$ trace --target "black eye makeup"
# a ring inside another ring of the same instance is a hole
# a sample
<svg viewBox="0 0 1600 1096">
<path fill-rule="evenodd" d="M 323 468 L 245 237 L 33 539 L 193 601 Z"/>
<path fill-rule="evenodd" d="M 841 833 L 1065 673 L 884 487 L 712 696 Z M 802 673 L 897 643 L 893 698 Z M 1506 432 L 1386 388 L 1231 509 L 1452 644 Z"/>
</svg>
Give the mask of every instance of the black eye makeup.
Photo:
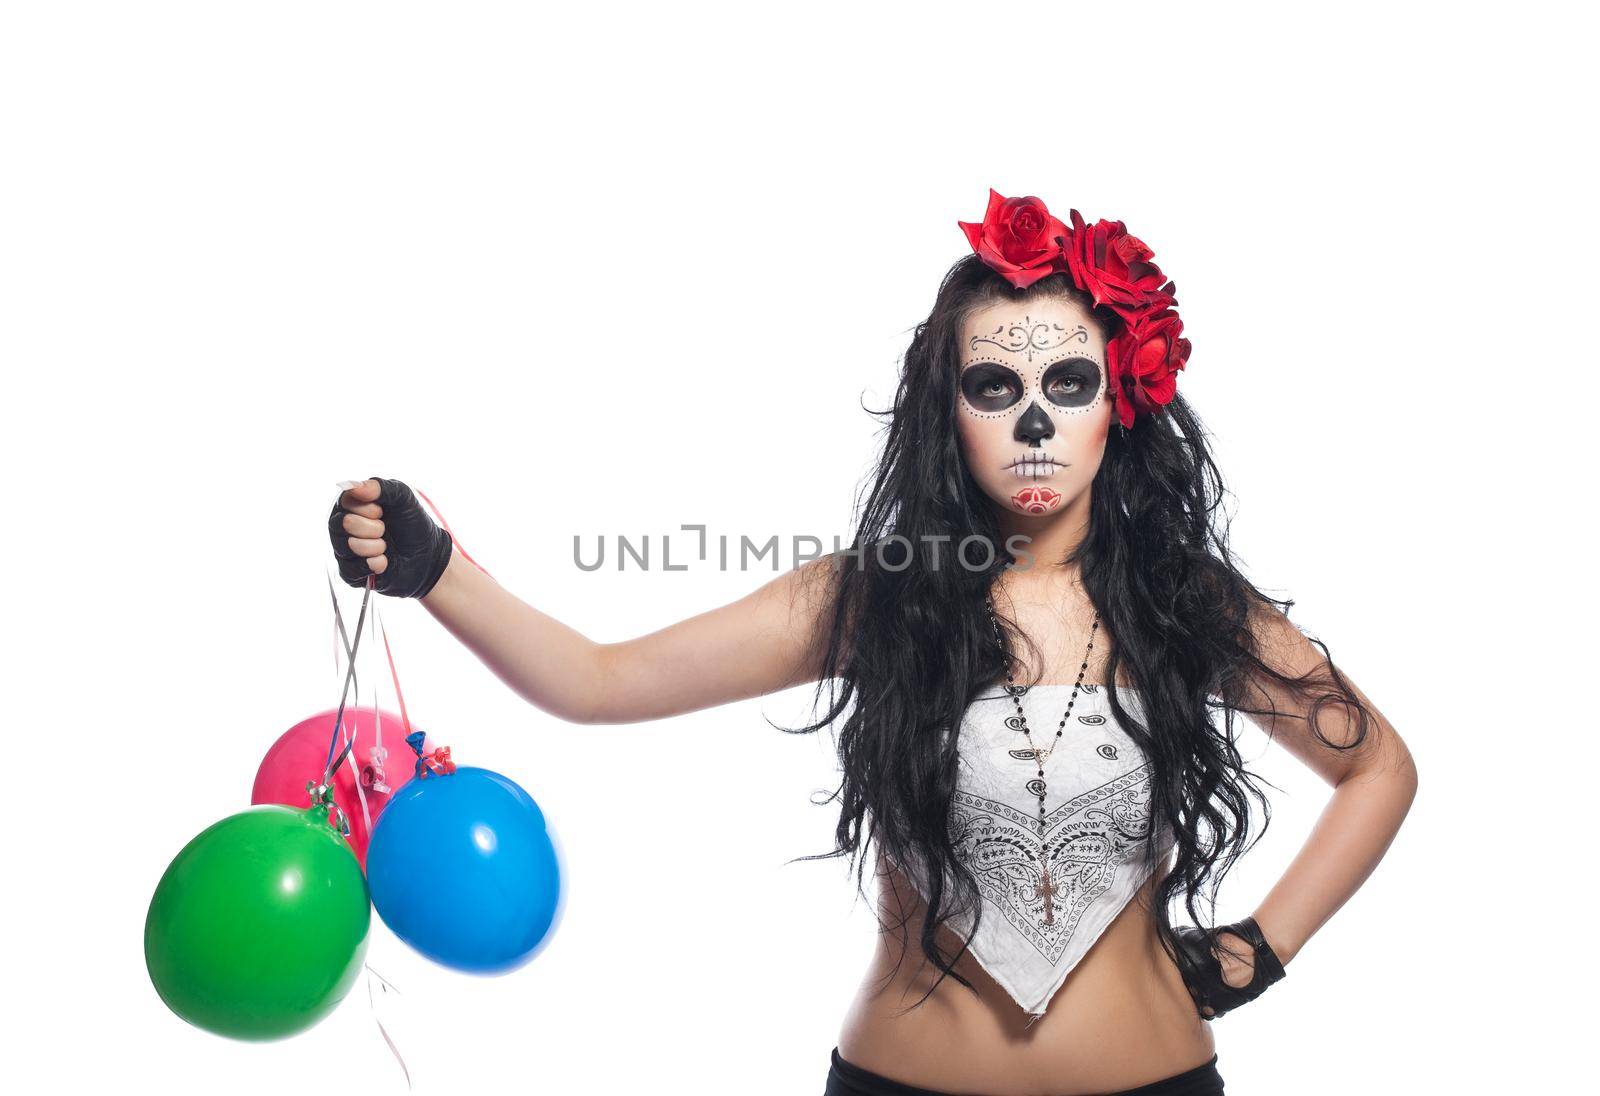
<svg viewBox="0 0 1600 1096">
<path fill-rule="evenodd" d="M 976 362 L 961 373 L 960 383 L 963 396 L 974 410 L 991 413 L 1002 411 L 1018 402 L 1022 397 L 1024 385 L 1018 374 L 1009 368 L 994 362 Z"/>
<path fill-rule="evenodd" d="M 1068 408 L 1078 408 L 1085 407 L 1092 403 L 1100 391 L 1102 374 L 1099 364 L 1087 358 L 1069 358 L 1053 364 L 1046 369 L 1041 380 L 1041 387 L 1046 398 L 1055 405 Z"/>
</svg>

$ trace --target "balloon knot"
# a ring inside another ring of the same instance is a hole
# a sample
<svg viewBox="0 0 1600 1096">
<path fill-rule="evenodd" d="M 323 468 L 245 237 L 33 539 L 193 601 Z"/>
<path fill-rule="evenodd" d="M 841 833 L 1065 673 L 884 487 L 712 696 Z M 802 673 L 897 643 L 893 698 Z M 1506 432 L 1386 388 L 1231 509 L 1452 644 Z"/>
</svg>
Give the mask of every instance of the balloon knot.
<svg viewBox="0 0 1600 1096">
<path fill-rule="evenodd" d="M 335 801 L 330 784 L 309 780 L 305 786 L 311 801 L 310 812 L 314 815 L 320 814 L 321 820 L 347 838 L 351 835 L 348 820 Z"/>
<path fill-rule="evenodd" d="M 406 742 L 417 755 L 414 777 L 423 778 L 430 772 L 441 775 L 447 775 L 455 772 L 456 766 L 450 759 L 450 748 L 446 746 L 427 751 L 424 747 L 424 733 L 419 731 L 406 736 Z"/>
<path fill-rule="evenodd" d="M 389 753 L 383 746 L 374 745 L 368 750 L 369 760 L 360 770 L 360 779 L 363 787 L 377 794 L 388 794 L 392 790 L 386 781 L 386 775 L 383 764 Z"/>
<path fill-rule="evenodd" d="M 450 758 L 450 749 L 447 745 L 436 749 L 422 759 L 427 766 L 432 772 L 443 775 L 455 772 L 456 766 Z"/>
</svg>

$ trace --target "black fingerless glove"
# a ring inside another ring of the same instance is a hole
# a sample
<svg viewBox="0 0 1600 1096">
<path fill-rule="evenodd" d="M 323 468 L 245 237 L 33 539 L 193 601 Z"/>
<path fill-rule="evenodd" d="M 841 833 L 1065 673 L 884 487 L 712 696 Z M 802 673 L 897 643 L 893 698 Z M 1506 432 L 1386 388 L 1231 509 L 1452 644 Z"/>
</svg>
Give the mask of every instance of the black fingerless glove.
<svg viewBox="0 0 1600 1096">
<path fill-rule="evenodd" d="M 1270 986 L 1285 977 L 1286 972 L 1276 953 L 1270 947 L 1253 916 L 1209 930 L 1188 926 L 1175 926 L 1174 933 L 1187 961 L 1179 964 L 1186 985 L 1203 1019 L 1213 1020 L 1261 995 Z M 1230 985 L 1223 978 L 1221 961 L 1214 952 L 1218 938 L 1223 932 L 1240 936 L 1252 947 L 1254 954 L 1253 976 L 1250 982 L 1241 988 Z M 1203 1011 L 1208 1006 L 1214 1013 L 1207 1017 Z"/>
<path fill-rule="evenodd" d="M 453 542 L 449 533 L 436 524 L 423 508 L 412 489 L 402 481 L 377 478 L 380 492 L 376 502 L 381 507 L 384 532 L 386 570 L 374 576 L 374 590 L 391 596 L 420 598 L 428 594 L 443 574 L 451 558 Z M 342 580 L 351 586 L 362 587 L 371 573 L 367 560 L 350 550 L 349 535 L 342 523 L 346 511 L 340 505 L 341 494 L 335 501 L 329 520 L 329 532 Z"/>
</svg>

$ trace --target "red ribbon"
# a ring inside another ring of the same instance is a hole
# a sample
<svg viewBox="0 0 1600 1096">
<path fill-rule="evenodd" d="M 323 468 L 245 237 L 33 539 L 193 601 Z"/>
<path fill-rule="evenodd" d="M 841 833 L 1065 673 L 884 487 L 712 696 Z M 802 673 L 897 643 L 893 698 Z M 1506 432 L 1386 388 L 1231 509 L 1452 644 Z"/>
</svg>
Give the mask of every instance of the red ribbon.
<svg viewBox="0 0 1600 1096">
<path fill-rule="evenodd" d="M 397 700 L 401 710 L 402 719 L 406 735 L 410 735 L 412 731 L 402 689 L 399 682 L 395 663 L 380 612 L 377 616 L 377 621 L 392 679 L 395 688 Z"/>
<path fill-rule="evenodd" d="M 455 772 L 456 766 L 450 759 L 450 748 L 446 746 L 437 747 L 430 752 L 422 754 L 420 759 L 428 771 L 441 775 L 447 775 Z"/>
<path fill-rule="evenodd" d="M 456 547 L 466 559 L 487 576 L 492 578 L 491 574 L 470 555 L 451 528 L 439 509 L 426 494 L 419 489 L 414 489 L 432 511 L 446 532 L 450 534 Z"/>
<path fill-rule="evenodd" d="M 402 718 L 405 734 L 408 739 L 414 734 L 409 720 L 409 716 L 392 651 L 380 613 L 376 617 Z M 425 776 L 430 772 L 440 775 L 447 775 L 455 772 L 457 766 L 450 759 L 450 748 L 446 746 L 427 751 L 418 750 L 420 767 L 418 775 Z M 451 536 L 455 546 L 469 562 L 487 576 L 492 577 L 467 551 L 453 531 L 439 509 L 427 495 L 419 489 L 413 488 L 433 512 L 440 524 Z"/>
</svg>

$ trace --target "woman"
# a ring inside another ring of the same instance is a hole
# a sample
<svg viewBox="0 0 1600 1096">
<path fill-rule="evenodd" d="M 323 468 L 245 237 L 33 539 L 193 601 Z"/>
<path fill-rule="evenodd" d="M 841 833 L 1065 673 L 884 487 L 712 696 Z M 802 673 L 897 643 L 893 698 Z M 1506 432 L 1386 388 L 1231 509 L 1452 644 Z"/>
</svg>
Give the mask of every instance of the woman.
<svg viewBox="0 0 1600 1096">
<path fill-rule="evenodd" d="M 1224 1088 L 1208 1022 L 1259 996 L 1377 865 L 1416 793 L 1416 770 L 1401 738 L 1316 642 L 1286 620 L 1290 602 L 1265 596 L 1238 571 L 1215 517 L 1224 490 L 1198 420 L 1175 389 L 1189 354 L 1171 283 L 1120 222 L 1059 221 L 1038 199 L 991 195 L 983 223 L 961 224 L 975 253 L 953 266 L 906 354 L 884 449 L 848 550 L 800 566 L 736 602 L 625 643 L 598 644 L 517 599 L 468 562 L 399 481 L 369 479 L 342 492 L 329 523 L 344 580 L 415 598 L 526 700 L 568 721 L 611 724 L 661 718 L 813 682 L 830 696 L 822 719 L 801 731 L 836 725 L 843 776 L 835 850 L 864 868 L 869 844 L 879 885 L 880 944 L 831 1055 L 828 1094 L 1214 1094 Z M 1269 807 L 1235 746 L 1235 713 L 1245 713 L 1335 788 L 1305 848 L 1248 919 L 1219 927 L 1200 912 L 1252 835 L 1250 801 Z"/>
</svg>

